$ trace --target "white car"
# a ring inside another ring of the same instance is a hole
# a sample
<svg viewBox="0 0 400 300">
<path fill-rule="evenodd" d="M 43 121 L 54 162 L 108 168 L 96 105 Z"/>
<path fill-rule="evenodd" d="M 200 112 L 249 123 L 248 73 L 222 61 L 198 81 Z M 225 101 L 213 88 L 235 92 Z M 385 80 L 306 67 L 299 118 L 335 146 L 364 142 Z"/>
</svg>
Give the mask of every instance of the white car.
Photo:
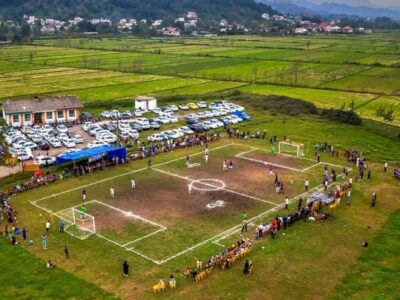
<svg viewBox="0 0 400 300">
<path fill-rule="evenodd" d="M 158 119 L 160 123 L 165 124 L 170 123 L 171 121 L 168 117 L 164 116 L 160 116 Z"/>
<path fill-rule="evenodd" d="M 184 110 L 189 110 L 189 108 L 187 104 L 179 104 L 178 107 L 179 109 Z"/>
<path fill-rule="evenodd" d="M 54 157 L 42 155 L 40 155 L 36 157 L 33 163 L 40 166 L 45 166 L 53 164 L 56 162 L 56 158 Z"/>
<path fill-rule="evenodd" d="M 74 148 L 76 145 L 75 140 L 72 138 L 66 138 L 62 140 L 62 144 L 63 143 L 65 147 L 70 148 Z"/>
<path fill-rule="evenodd" d="M 91 122 L 85 122 L 83 126 L 83 130 L 86 132 L 91 128 L 88 127 L 94 124 Z"/>
<path fill-rule="evenodd" d="M 123 123 L 119 123 L 119 124 L 118 126 L 119 130 L 123 131 L 127 131 L 131 129 L 129 125 L 130 124 Z"/>
<path fill-rule="evenodd" d="M 163 111 L 159 108 L 155 108 L 151 110 L 153 111 L 151 112 L 155 112 L 153 113 L 160 115 L 162 112 Z"/>
<path fill-rule="evenodd" d="M 177 123 L 178 122 L 178 118 L 177 117 L 173 115 L 170 115 L 166 117 L 170 120 L 170 123 Z"/>
<path fill-rule="evenodd" d="M 97 138 L 98 140 L 109 144 L 117 142 L 117 137 L 114 135 L 103 135 Z"/>
<path fill-rule="evenodd" d="M 57 131 L 61 133 L 66 133 L 68 132 L 68 128 L 64 125 L 63 124 L 59 124 L 57 127 Z"/>
<path fill-rule="evenodd" d="M 29 149 L 33 150 L 37 149 L 37 144 L 32 142 L 26 141 L 28 142 L 26 142 L 22 144 L 25 148 L 29 148 Z"/>
<path fill-rule="evenodd" d="M 53 129 L 53 127 L 47 124 L 46 124 L 42 126 L 43 127 L 41 128 L 47 132 L 51 132 Z"/>
<path fill-rule="evenodd" d="M 213 118 L 215 119 L 211 119 L 210 121 L 215 124 L 218 126 L 216 127 L 224 127 L 224 126 L 223 122 L 219 121 L 220 120 Z"/>
<path fill-rule="evenodd" d="M 70 137 L 65 133 L 61 133 L 56 137 L 61 140 L 61 141 L 65 139 L 68 139 Z"/>
<path fill-rule="evenodd" d="M 172 130 L 170 131 L 166 131 L 165 134 L 174 139 L 176 139 L 182 137 L 184 134 L 180 131 L 176 130 Z"/>
<path fill-rule="evenodd" d="M 185 134 L 192 134 L 195 132 L 192 130 L 187 126 L 184 126 L 178 129 Z"/>
<path fill-rule="evenodd" d="M 126 132 L 129 136 L 130 137 L 134 139 L 139 139 L 139 135 L 138 131 L 131 129 L 129 130 L 126 131 Z"/>
<path fill-rule="evenodd" d="M 93 127 L 89 130 L 89 134 L 92 136 L 94 136 L 97 134 L 95 133 L 104 129 L 102 128 L 98 125 L 95 126 L 97 127 Z"/>
<path fill-rule="evenodd" d="M 62 156 L 67 154 L 77 152 L 82 150 L 80 149 L 68 149 L 66 150 L 58 155 L 58 156 Z"/>
<path fill-rule="evenodd" d="M 81 135 L 77 134 L 75 134 L 74 133 L 73 138 L 76 144 L 80 144 L 84 142 L 84 141 Z"/>
<path fill-rule="evenodd" d="M 36 134 L 32 134 L 30 137 L 30 140 L 31 138 L 32 142 L 37 143 L 41 142 L 43 139 L 40 135 Z"/>
<path fill-rule="evenodd" d="M 153 134 L 149 136 L 148 137 L 148 141 L 152 142 L 157 141 L 163 141 L 165 138 L 166 137 L 162 134 L 160 134 L 156 133 L 158 134 Z"/>
<path fill-rule="evenodd" d="M 87 148 L 92 148 L 104 146 L 108 145 L 107 143 L 102 141 L 95 140 L 91 142 L 90 141 L 87 145 Z"/>
<path fill-rule="evenodd" d="M 61 147 L 62 145 L 61 141 L 58 138 L 52 137 L 48 139 L 48 141 L 52 147 L 57 148 Z"/>
<path fill-rule="evenodd" d="M 207 106 L 206 102 L 202 101 L 201 101 L 197 103 L 197 106 L 200 108 L 207 108 Z"/>
<path fill-rule="evenodd" d="M 141 117 L 143 115 L 144 111 L 140 109 L 136 109 L 134 112 L 135 117 Z"/>
<path fill-rule="evenodd" d="M 23 161 L 33 159 L 33 155 L 31 150 L 28 148 L 25 149 L 20 151 L 17 151 L 17 156 L 16 156 L 18 160 Z"/>
<path fill-rule="evenodd" d="M 217 129 L 218 127 L 216 124 L 208 120 L 206 121 L 205 121 L 201 124 L 204 125 L 202 124 L 207 125 L 202 127 L 207 127 L 211 129 Z"/>
<path fill-rule="evenodd" d="M 103 111 L 101 114 L 101 116 L 108 119 L 111 118 L 111 113 L 108 111 Z"/>
</svg>

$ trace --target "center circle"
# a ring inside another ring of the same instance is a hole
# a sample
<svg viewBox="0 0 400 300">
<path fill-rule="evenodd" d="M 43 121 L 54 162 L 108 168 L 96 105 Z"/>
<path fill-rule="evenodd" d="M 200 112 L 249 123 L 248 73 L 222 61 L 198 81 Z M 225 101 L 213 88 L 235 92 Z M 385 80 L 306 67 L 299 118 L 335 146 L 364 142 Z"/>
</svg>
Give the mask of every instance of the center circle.
<svg viewBox="0 0 400 300">
<path fill-rule="evenodd" d="M 207 192 L 223 190 L 226 186 L 226 184 L 222 181 L 218 179 L 199 179 L 191 182 L 191 187 L 195 190 L 203 191 Z M 206 186 L 204 187 L 198 186 L 200 185 Z"/>
</svg>

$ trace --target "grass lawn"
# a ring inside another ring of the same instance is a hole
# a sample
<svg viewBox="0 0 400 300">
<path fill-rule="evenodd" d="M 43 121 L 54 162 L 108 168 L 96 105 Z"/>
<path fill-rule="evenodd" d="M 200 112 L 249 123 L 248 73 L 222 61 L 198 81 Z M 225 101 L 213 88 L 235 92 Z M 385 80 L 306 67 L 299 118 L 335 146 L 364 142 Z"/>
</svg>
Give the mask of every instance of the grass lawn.
<svg viewBox="0 0 400 300">
<path fill-rule="evenodd" d="M 11 297 L 18 299 L 113 299 L 117 299 L 117 297 L 103 290 L 94 284 L 79 278 L 57 266 L 53 269 L 47 269 L 45 260 L 34 256 L 32 253 L 19 246 L 12 246 L 5 238 L 0 238 L 0 254 L 1 266 L 0 279 L 0 297 L 4 299 Z"/>
</svg>

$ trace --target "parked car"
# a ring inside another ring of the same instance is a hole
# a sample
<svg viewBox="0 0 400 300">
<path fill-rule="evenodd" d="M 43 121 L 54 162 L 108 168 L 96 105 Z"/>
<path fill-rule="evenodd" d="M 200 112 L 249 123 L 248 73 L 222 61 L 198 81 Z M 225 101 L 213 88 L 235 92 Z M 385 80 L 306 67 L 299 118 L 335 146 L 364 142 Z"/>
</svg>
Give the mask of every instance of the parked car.
<svg viewBox="0 0 400 300">
<path fill-rule="evenodd" d="M 40 149 L 46 151 L 50 149 L 50 145 L 48 141 L 44 140 L 42 140 L 38 145 Z"/>
<path fill-rule="evenodd" d="M 16 156 L 18 160 L 23 161 L 33 159 L 33 155 L 31 150 L 28 148 L 22 150 L 21 151 L 17 151 L 17 155 Z"/>
<path fill-rule="evenodd" d="M 51 156 L 41 155 L 40 155 L 36 157 L 33 163 L 40 166 L 45 166 L 53 164 L 56 162 L 56 158 Z"/>
<path fill-rule="evenodd" d="M 205 131 L 202 125 L 198 123 L 194 124 L 192 124 L 188 126 L 190 129 L 196 133 L 200 133 Z"/>
<path fill-rule="evenodd" d="M 188 108 L 193 110 L 198 109 L 199 109 L 198 105 L 194 103 L 191 103 L 187 104 Z"/>
<path fill-rule="evenodd" d="M 151 129 L 155 130 L 160 129 L 160 124 L 156 122 L 150 122 L 150 125 Z"/>
<path fill-rule="evenodd" d="M 81 135 L 77 134 L 74 134 L 72 137 L 74 140 L 76 144 L 80 144 L 84 142 L 84 141 Z"/>
<path fill-rule="evenodd" d="M 187 104 L 179 104 L 178 107 L 179 109 L 184 110 L 189 110 L 189 108 Z"/>
<path fill-rule="evenodd" d="M 158 141 L 156 142 L 161 141 L 165 140 L 165 136 L 162 134 L 161 134 L 155 133 L 157 134 L 153 134 L 149 136 L 148 137 L 148 141 L 153 142 Z"/>
<path fill-rule="evenodd" d="M 103 111 L 101 114 L 101 116 L 108 119 L 111 118 L 111 113 L 108 111 Z"/>
<path fill-rule="evenodd" d="M 92 148 L 97 147 L 109 145 L 107 143 L 102 141 L 95 140 L 91 142 L 90 141 L 87 145 L 87 148 Z"/>
<path fill-rule="evenodd" d="M 102 128 L 107 130 L 111 132 L 114 132 L 116 130 L 116 126 L 115 126 L 111 123 L 105 123 L 107 124 L 103 124 L 102 127 Z"/>
<path fill-rule="evenodd" d="M 72 138 L 66 138 L 62 140 L 62 144 L 63 143 L 65 147 L 70 148 L 74 148 L 76 145 L 75 140 Z"/>
<path fill-rule="evenodd" d="M 201 101 L 197 103 L 197 106 L 200 108 L 207 108 L 207 106 L 206 102 L 202 101 Z"/>
<path fill-rule="evenodd" d="M 117 142 L 117 137 L 114 135 L 105 135 L 98 137 L 98 140 L 106 143 L 111 144 Z"/>
<path fill-rule="evenodd" d="M 68 132 L 68 128 L 63 124 L 59 124 L 56 128 L 58 132 L 62 133 L 66 133 Z"/>
<path fill-rule="evenodd" d="M 83 126 L 83 130 L 86 132 L 90 130 L 90 126 L 95 125 L 91 122 L 85 122 Z"/>
<path fill-rule="evenodd" d="M 89 121 L 93 119 L 93 117 L 91 113 L 89 112 L 82 112 L 80 116 L 81 123 L 82 122 Z"/>
<path fill-rule="evenodd" d="M 187 126 L 184 126 L 178 129 L 185 134 L 192 134 L 195 132 L 192 130 Z"/>
<path fill-rule="evenodd" d="M 51 138 L 49 138 L 48 141 L 52 147 L 57 148 L 61 147 L 62 145 L 61 141 L 57 138 L 53 137 Z"/>
</svg>

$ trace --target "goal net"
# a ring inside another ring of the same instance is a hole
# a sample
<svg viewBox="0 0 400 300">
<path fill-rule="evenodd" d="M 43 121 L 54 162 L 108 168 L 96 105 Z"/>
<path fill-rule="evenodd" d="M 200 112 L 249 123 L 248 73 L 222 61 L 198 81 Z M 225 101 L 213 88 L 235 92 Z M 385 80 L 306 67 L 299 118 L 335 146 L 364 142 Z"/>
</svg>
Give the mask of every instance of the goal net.
<svg viewBox="0 0 400 300">
<path fill-rule="evenodd" d="M 290 154 L 298 156 L 304 156 L 304 146 L 305 145 L 291 142 L 279 142 L 279 146 L 278 151 L 279 153 L 283 153 Z"/>
<path fill-rule="evenodd" d="M 62 218 L 69 224 L 65 228 L 65 232 L 66 232 L 75 237 L 81 239 L 85 239 L 92 235 L 96 233 L 95 217 L 87 213 L 81 211 L 75 208 L 71 208 L 63 213 Z"/>
</svg>

